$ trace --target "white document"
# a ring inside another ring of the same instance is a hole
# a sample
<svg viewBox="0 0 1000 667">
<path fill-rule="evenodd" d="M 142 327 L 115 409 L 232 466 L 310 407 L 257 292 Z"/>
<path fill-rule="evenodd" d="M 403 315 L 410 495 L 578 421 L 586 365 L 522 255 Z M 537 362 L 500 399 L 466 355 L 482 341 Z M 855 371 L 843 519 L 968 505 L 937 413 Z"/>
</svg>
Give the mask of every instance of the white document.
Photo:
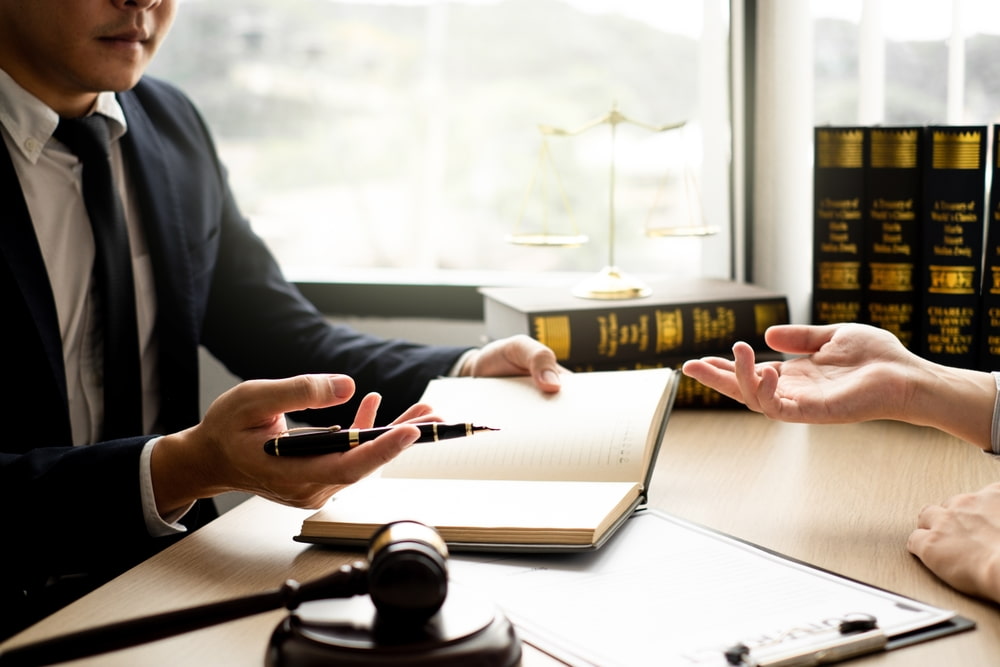
<svg viewBox="0 0 1000 667">
<path fill-rule="evenodd" d="M 494 601 L 514 623 L 524 640 L 573 664 L 634 665 L 727 666 L 725 650 L 741 643 L 751 649 L 754 656 L 774 655 L 840 638 L 839 621 L 864 614 L 874 616 L 882 632 L 889 637 L 946 623 L 956 614 L 813 568 L 718 533 L 653 511 L 644 511 L 631 518 L 602 549 L 584 554 L 527 556 L 452 556 L 449 565 L 452 582 Z"/>
</svg>

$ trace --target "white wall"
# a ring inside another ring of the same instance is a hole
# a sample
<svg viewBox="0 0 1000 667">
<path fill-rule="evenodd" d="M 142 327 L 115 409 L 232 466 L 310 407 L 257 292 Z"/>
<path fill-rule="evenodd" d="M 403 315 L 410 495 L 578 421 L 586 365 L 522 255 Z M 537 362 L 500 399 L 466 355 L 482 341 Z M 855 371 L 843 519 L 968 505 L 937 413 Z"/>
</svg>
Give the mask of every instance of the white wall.
<svg viewBox="0 0 1000 667">
<path fill-rule="evenodd" d="M 812 24 L 808 3 L 777 0 L 759 0 L 757 12 L 756 120 L 754 173 L 755 185 L 753 208 L 753 282 L 788 294 L 792 322 L 807 323 L 810 317 L 812 242 L 812 202 L 813 60 L 801 54 L 812 54 Z"/>
</svg>

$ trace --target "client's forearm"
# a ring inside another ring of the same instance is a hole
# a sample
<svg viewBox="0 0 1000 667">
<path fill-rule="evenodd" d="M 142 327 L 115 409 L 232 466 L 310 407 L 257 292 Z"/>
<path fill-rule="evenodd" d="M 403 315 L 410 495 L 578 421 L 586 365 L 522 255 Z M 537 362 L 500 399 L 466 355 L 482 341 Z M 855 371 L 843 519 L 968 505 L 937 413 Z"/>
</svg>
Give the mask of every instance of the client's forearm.
<svg viewBox="0 0 1000 667">
<path fill-rule="evenodd" d="M 924 361 L 915 372 L 914 390 L 905 407 L 904 420 L 915 424 L 931 426 L 967 441 L 985 450 L 990 450 L 992 427 L 997 390 L 996 382 L 990 373 L 944 366 Z"/>
</svg>

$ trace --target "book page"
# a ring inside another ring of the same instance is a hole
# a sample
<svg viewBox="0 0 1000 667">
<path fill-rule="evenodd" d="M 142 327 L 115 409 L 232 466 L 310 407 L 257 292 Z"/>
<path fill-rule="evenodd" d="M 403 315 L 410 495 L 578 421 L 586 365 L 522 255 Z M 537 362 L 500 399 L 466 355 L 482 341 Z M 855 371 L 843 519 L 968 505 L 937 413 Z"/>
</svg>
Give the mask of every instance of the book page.
<svg viewBox="0 0 1000 667">
<path fill-rule="evenodd" d="M 385 477 L 488 479 L 642 481 L 659 436 L 659 425 L 665 416 L 665 401 L 675 377 L 671 369 L 567 374 L 563 378 L 563 388 L 555 394 L 546 394 L 537 389 L 527 377 L 489 378 L 443 378 L 431 381 L 423 397 L 446 422 L 467 422 L 501 429 L 458 439 L 413 445 L 382 469 Z"/>
<path fill-rule="evenodd" d="M 367 539 L 382 525 L 397 520 L 416 520 L 435 527 L 447 542 L 462 542 L 590 545 L 639 497 L 639 484 L 633 483 L 417 479 L 372 478 L 343 489 L 322 509 L 305 520 L 301 531 L 304 536 Z"/>
<path fill-rule="evenodd" d="M 451 581 L 499 605 L 528 641 L 573 665 L 627 665 L 650 664 L 726 667 L 725 649 L 742 642 L 758 656 L 776 656 L 838 637 L 838 620 L 859 614 L 875 615 L 879 628 L 891 637 L 947 621 L 956 614 L 790 560 L 743 542 L 660 513 L 646 512 L 633 516 L 602 549 L 586 554 L 501 557 L 454 554 L 448 563 Z"/>
</svg>

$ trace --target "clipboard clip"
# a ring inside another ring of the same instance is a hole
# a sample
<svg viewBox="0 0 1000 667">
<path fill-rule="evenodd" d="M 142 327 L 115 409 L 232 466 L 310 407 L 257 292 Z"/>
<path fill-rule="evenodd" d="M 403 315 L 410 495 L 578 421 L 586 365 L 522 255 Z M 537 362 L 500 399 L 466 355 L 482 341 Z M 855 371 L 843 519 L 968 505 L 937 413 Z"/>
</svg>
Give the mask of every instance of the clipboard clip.
<svg viewBox="0 0 1000 667">
<path fill-rule="evenodd" d="M 724 654 L 727 664 L 737 667 L 808 667 L 833 663 L 884 650 L 888 640 L 886 634 L 878 627 L 876 618 L 869 614 L 852 614 L 840 620 L 836 634 L 827 638 L 816 638 L 807 645 L 794 648 L 763 650 L 753 650 L 744 643 L 738 643 L 724 650 Z"/>
</svg>

